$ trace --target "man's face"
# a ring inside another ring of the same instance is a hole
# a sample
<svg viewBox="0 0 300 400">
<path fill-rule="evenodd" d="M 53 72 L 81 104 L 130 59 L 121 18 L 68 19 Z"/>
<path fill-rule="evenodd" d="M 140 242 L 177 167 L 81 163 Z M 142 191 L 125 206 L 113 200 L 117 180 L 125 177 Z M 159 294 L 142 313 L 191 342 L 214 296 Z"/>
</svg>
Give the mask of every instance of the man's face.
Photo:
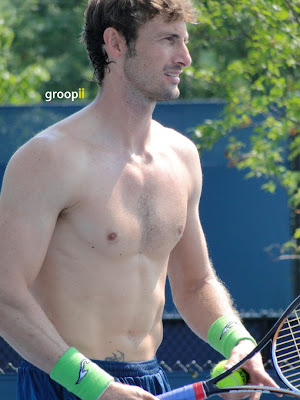
<svg viewBox="0 0 300 400">
<path fill-rule="evenodd" d="M 181 20 L 173 22 L 165 22 L 161 15 L 149 21 L 140 28 L 134 49 L 128 49 L 124 63 L 124 78 L 129 87 L 151 101 L 172 100 L 177 99 L 180 93 L 178 86 L 180 80 L 179 76 L 184 67 L 190 66 L 191 58 L 186 45 L 188 38 L 185 21 Z"/>
</svg>

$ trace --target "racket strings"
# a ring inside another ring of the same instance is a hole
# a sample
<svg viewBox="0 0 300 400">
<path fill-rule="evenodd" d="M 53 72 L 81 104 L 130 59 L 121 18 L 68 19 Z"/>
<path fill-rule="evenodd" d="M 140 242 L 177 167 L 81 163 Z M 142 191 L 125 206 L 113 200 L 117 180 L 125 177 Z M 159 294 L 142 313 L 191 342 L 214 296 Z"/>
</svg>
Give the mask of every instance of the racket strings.
<svg viewBox="0 0 300 400">
<path fill-rule="evenodd" d="M 282 375 L 292 386 L 298 390 L 300 390 L 300 306 L 287 317 L 279 330 L 274 344 L 275 352 L 274 351 L 278 366 Z"/>
</svg>

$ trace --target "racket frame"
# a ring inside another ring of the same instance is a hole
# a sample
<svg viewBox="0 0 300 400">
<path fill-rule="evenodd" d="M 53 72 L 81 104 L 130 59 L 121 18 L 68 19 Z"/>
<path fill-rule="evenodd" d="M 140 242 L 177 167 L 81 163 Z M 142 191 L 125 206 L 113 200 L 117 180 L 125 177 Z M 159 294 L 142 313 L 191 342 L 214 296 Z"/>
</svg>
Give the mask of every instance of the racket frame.
<svg viewBox="0 0 300 400">
<path fill-rule="evenodd" d="M 286 318 L 300 303 L 300 294 L 289 306 L 283 313 L 273 326 L 252 351 L 237 363 L 233 366 L 219 375 L 206 381 L 197 382 L 164 394 L 157 397 L 166 400 L 173 400 L 173 392 L 174 394 L 174 399 L 189 399 L 202 400 L 216 394 L 235 393 L 260 392 L 291 396 L 300 399 L 300 391 L 291 385 L 288 385 L 279 372 L 279 367 L 276 368 L 276 358 L 273 352 L 273 347 L 275 347 L 276 341 L 276 332 L 281 326 Z M 261 386 L 247 385 L 233 387 L 217 388 L 216 383 L 230 375 L 230 374 L 236 370 L 249 359 L 262 350 L 270 341 L 272 341 L 272 363 L 277 374 L 283 383 L 291 389 Z M 179 394 L 183 390 L 187 391 L 185 395 L 180 394 L 179 396 L 175 395 L 175 391 Z M 193 392 L 193 397 L 187 394 Z"/>
<path fill-rule="evenodd" d="M 241 360 L 233 366 L 216 377 L 210 379 L 206 384 L 212 383 L 214 385 L 222 379 L 226 378 L 228 376 L 237 369 L 249 359 L 259 352 L 272 340 L 274 335 L 278 328 L 280 328 L 286 318 L 295 308 L 300 302 L 300 294 L 288 307 L 283 313 L 273 326 L 252 351 Z M 288 386 L 285 379 L 283 379 L 282 374 L 278 373 L 279 369 L 276 365 L 276 358 L 273 352 L 273 344 L 276 341 L 273 341 L 272 346 L 272 362 L 275 370 L 279 377 L 283 382 L 286 386 L 290 387 L 294 391 L 299 391 L 290 384 Z M 246 385 L 242 387 L 247 387 Z M 210 386 L 209 389 L 210 392 Z"/>
</svg>

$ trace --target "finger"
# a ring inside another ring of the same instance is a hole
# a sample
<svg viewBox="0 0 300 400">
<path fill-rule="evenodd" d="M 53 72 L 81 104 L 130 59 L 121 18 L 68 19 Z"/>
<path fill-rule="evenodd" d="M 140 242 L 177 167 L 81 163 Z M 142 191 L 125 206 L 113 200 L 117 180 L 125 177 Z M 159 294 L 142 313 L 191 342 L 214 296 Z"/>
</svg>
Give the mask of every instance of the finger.
<svg viewBox="0 0 300 400">
<path fill-rule="evenodd" d="M 225 393 L 219 396 L 221 397 L 225 400 L 242 400 L 249 397 L 249 393 L 243 392 L 245 393 L 240 392 L 238 393 L 233 393 L 225 394 Z"/>
<path fill-rule="evenodd" d="M 259 400 L 261 396 L 262 393 L 260 392 L 255 392 L 251 393 L 251 394 L 249 398 L 249 400 Z"/>
<path fill-rule="evenodd" d="M 277 384 L 265 370 L 261 371 L 257 370 L 249 369 L 250 379 L 249 383 L 251 384 L 264 386 L 279 387 Z"/>
<path fill-rule="evenodd" d="M 239 362 L 239 358 L 233 355 L 228 359 L 228 361 L 225 366 L 224 368 L 226 369 L 226 370 L 231 368 L 231 367 L 235 365 Z"/>
</svg>

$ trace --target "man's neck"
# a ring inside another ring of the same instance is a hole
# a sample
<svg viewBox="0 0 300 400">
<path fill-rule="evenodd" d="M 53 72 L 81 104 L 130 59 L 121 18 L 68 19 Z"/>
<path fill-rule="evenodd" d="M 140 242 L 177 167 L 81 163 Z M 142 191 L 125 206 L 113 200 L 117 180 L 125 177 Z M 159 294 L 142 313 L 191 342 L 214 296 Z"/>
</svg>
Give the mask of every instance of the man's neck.
<svg viewBox="0 0 300 400">
<path fill-rule="evenodd" d="M 150 143 L 151 128 L 153 112 L 155 108 L 156 102 L 145 101 L 145 100 L 129 94 L 121 95 L 119 91 L 109 90 L 100 90 L 99 94 L 92 104 L 92 106 L 102 126 L 105 126 L 105 129 L 113 140 L 126 152 L 138 154 L 142 153 Z"/>
</svg>

